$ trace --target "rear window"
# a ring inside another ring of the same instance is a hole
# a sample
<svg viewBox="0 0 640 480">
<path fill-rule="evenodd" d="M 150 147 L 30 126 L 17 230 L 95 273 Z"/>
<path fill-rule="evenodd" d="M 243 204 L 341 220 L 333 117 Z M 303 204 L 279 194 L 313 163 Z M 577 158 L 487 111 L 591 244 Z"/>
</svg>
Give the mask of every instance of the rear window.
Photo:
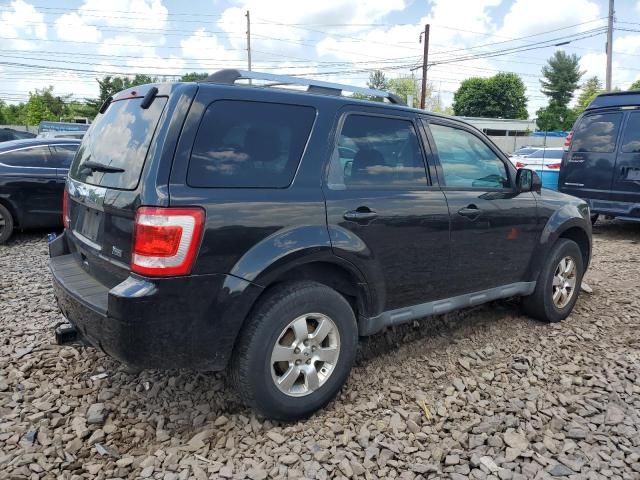
<svg viewBox="0 0 640 480">
<path fill-rule="evenodd" d="M 142 98 L 115 101 L 108 108 L 104 114 L 100 114 L 85 135 L 71 168 L 70 177 L 85 183 L 111 188 L 131 190 L 136 188 L 143 168 L 148 149 L 163 110 L 167 102 L 167 97 L 157 97 L 147 110 L 140 108 Z M 88 168 L 83 165 L 88 161 L 124 170 L 116 172 L 109 172 Z"/>
<path fill-rule="evenodd" d="M 315 109 L 311 107 L 260 102 L 228 100 L 220 100 L 209 105 L 204 115 L 195 140 L 189 164 L 187 182 L 192 187 L 235 187 L 284 188 L 290 184 L 296 171 L 312 128 L 315 117 Z"/>
<path fill-rule="evenodd" d="M 622 152 L 629 153 L 640 153 L 640 114 L 636 112 L 632 112 L 629 117 L 626 124 L 625 131 L 622 142 Z"/>
<path fill-rule="evenodd" d="M 544 158 L 553 159 L 561 159 L 563 155 L 563 151 L 561 150 L 546 150 L 548 151 L 544 151 Z"/>
<path fill-rule="evenodd" d="M 616 141 L 622 117 L 622 113 L 607 113 L 585 116 L 575 130 L 572 142 L 572 152 L 586 152 L 611 153 L 615 151 Z"/>
</svg>

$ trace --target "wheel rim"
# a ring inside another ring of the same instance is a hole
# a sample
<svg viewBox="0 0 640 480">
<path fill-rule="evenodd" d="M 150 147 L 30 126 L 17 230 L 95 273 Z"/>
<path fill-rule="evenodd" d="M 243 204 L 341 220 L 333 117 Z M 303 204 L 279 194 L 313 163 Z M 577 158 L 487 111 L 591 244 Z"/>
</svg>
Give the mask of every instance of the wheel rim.
<svg viewBox="0 0 640 480">
<path fill-rule="evenodd" d="M 287 325 L 282 331 L 272 350 L 270 368 L 273 381 L 280 391 L 289 396 L 300 397 L 310 394 L 324 385 L 335 369 L 340 353 L 340 337 L 336 324 L 326 315 L 318 313 L 309 313 L 296 318 Z"/>
<path fill-rule="evenodd" d="M 5 228 L 6 222 L 6 220 L 1 211 L 0 213 L 0 235 L 1 235 Z"/>
<path fill-rule="evenodd" d="M 573 296 L 576 287 L 577 279 L 577 268 L 575 260 L 571 257 L 567 256 L 560 260 L 555 271 L 552 284 L 552 293 L 554 305 L 560 309 L 565 307 L 570 301 Z"/>
</svg>

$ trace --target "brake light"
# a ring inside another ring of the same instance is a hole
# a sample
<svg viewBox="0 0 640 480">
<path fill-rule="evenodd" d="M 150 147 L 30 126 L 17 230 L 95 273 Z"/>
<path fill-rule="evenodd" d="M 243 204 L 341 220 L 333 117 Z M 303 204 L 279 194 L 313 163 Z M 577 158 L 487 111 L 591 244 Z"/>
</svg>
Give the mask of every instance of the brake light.
<svg viewBox="0 0 640 480">
<path fill-rule="evenodd" d="M 563 148 L 565 151 L 569 151 L 571 147 L 572 140 L 574 135 L 574 131 L 570 131 L 566 137 L 564 143 Z"/>
<path fill-rule="evenodd" d="M 546 165 L 547 170 L 548 169 L 555 170 L 559 170 L 561 167 L 561 163 L 552 163 L 554 164 L 550 164 Z"/>
<path fill-rule="evenodd" d="M 66 185 L 63 193 L 62 210 L 62 215 L 63 225 L 65 229 L 69 228 L 70 221 L 69 217 L 68 208 L 68 191 Z"/>
<path fill-rule="evenodd" d="M 205 216 L 203 210 L 196 208 L 178 208 L 140 207 L 137 211 L 134 230 L 133 245 L 131 264 L 132 271 L 148 276 L 165 276 L 186 275 L 191 271 L 201 239 Z"/>
<path fill-rule="evenodd" d="M 526 167 L 527 165 L 525 163 L 517 161 L 515 165 L 517 169 L 521 169 Z"/>
</svg>

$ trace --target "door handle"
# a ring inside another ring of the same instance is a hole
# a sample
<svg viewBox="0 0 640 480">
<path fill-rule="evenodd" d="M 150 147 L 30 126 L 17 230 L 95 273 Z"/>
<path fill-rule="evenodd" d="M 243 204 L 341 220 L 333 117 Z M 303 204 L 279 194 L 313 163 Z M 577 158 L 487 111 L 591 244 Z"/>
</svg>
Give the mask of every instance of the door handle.
<svg viewBox="0 0 640 480">
<path fill-rule="evenodd" d="M 471 204 L 466 207 L 461 208 L 458 212 L 459 215 L 464 216 L 470 218 L 474 218 L 478 216 L 479 216 L 482 211 L 475 205 Z"/>
<path fill-rule="evenodd" d="M 345 212 L 343 216 L 344 220 L 359 222 L 357 221 L 362 221 L 371 220 L 377 217 L 377 212 L 366 207 L 359 207 L 358 209 L 350 211 Z"/>
</svg>

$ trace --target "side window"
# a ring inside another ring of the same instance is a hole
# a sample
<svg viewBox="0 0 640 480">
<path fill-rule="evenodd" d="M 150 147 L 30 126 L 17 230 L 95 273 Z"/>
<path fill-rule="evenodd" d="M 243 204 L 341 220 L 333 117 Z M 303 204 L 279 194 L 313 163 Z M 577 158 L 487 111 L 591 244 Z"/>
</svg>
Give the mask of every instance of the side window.
<svg viewBox="0 0 640 480">
<path fill-rule="evenodd" d="M 351 114 L 346 117 L 331 159 L 328 178 L 328 188 L 336 190 L 359 188 L 408 189 L 427 186 L 426 172 L 423 156 L 413 123 L 407 120 L 357 114 Z"/>
<path fill-rule="evenodd" d="M 622 118 L 622 113 L 607 113 L 584 116 L 575 129 L 572 141 L 572 152 L 586 152 L 611 153 L 615 151 L 616 141 Z"/>
<path fill-rule="evenodd" d="M 312 107 L 248 101 L 222 100 L 211 103 L 205 112 L 195 140 L 188 169 L 187 179 L 188 185 L 195 187 L 237 187 L 282 188 L 287 187 L 291 182 L 299 164 L 314 121 L 316 112 Z"/>
<path fill-rule="evenodd" d="M 40 147 L 26 148 L 22 149 L 0 154 L 0 163 L 7 165 L 19 167 L 51 167 L 49 160 L 49 150 L 47 146 L 38 146 Z"/>
<path fill-rule="evenodd" d="M 444 176 L 444 184 L 449 187 L 470 188 L 509 188 L 509 177 L 504 163 L 482 140 L 475 135 L 464 130 L 447 126 L 432 123 L 428 125 L 434 139 Z"/>
<path fill-rule="evenodd" d="M 71 163 L 79 146 L 80 145 L 76 145 L 69 144 L 67 145 L 60 145 L 50 146 L 52 156 L 52 160 L 51 165 L 57 168 L 70 168 Z"/>
<path fill-rule="evenodd" d="M 640 113 L 636 112 L 632 112 L 627 121 L 622 142 L 622 152 L 629 153 L 640 153 Z"/>
</svg>

